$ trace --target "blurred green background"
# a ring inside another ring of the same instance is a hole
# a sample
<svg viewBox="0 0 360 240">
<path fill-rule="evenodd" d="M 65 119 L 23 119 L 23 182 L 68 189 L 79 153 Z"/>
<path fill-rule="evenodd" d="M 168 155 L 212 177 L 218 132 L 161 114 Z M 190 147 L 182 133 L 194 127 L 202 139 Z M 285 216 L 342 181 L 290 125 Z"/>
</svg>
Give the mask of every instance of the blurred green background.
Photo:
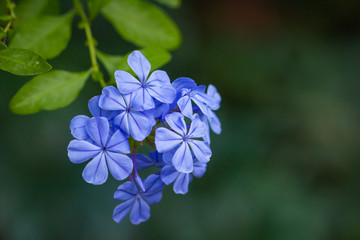
<svg viewBox="0 0 360 240">
<path fill-rule="evenodd" d="M 253 1 L 249 0 L 197 1 L 185 0 L 179 10 L 165 9 L 179 26 L 183 34 L 183 45 L 173 53 L 173 60 L 164 67 L 172 80 L 182 76 L 191 77 L 201 84 L 215 84 L 222 96 L 222 107 L 218 112 L 223 128 L 222 135 L 212 135 L 213 156 L 204 177 L 191 182 L 189 193 L 185 196 L 173 194 L 171 187 L 167 187 L 159 204 L 152 206 L 150 220 L 137 226 L 132 226 L 127 217 L 118 225 L 112 219 L 113 208 L 119 203 L 111 198 L 119 183 L 110 177 L 105 185 L 93 186 L 86 183 L 80 175 L 85 164 L 75 165 L 68 161 L 66 147 L 71 138 L 69 122 L 77 114 L 88 114 L 87 102 L 92 96 L 100 94 L 99 84 L 89 80 L 78 99 L 67 108 L 25 116 L 12 115 L 6 106 L 13 95 L 30 78 L 14 76 L 5 72 L 0 72 L 1 85 L 0 90 L 0 239 L 107 239 L 248 239 L 301 240 L 324 239 L 329 240 L 360 239 L 360 95 L 360 2 L 348 0 L 314 1 Z M 68 49 L 50 63 L 57 69 L 80 71 L 87 69 L 90 64 L 83 31 L 79 31 L 74 21 L 73 36 Z M 107 53 L 123 54 L 135 48 L 122 40 L 103 18 L 97 17 L 93 29 L 100 50 Z M 71 1 L 63 1 L 63 13 L 71 6 Z"/>
</svg>

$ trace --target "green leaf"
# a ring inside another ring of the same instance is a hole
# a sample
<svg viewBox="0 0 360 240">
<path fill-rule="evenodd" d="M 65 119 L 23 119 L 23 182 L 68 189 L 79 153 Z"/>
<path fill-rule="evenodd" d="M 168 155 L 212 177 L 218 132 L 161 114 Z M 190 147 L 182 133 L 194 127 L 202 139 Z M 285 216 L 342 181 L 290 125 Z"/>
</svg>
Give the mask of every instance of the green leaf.
<svg viewBox="0 0 360 240">
<path fill-rule="evenodd" d="M 119 34 L 125 39 L 141 47 L 158 46 L 169 50 L 176 49 L 181 44 L 181 33 L 175 24 L 167 15 L 167 14 L 153 4 L 143 0 L 114 0 L 103 8 L 102 13 L 108 21 L 112 23 Z"/>
<path fill-rule="evenodd" d="M 0 15 L 7 15 L 8 13 L 7 4 L 6 0 L 0 0 Z"/>
<path fill-rule="evenodd" d="M 151 71 L 153 71 L 161 67 L 167 63 L 171 60 L 171 54 L 165 50 L 157 47 L 149 47 L 147 48 L 142 49 L 138 50 L 141 51 L 151 64 Z M 120 70 L 128 72 L 135 76 L 135 74 L 131 69 L 127 62 L 128 56 L 129 56 L 131 52 L 130 52 L 123 57 L 116 67 L 116 70 Z M 114 72 L 110 75 L 111 77 L 110 81 L 111 83 L 115 82 L 114 73 Z"/>
<path fill-rule="evenodd" d="M 23 23 L 30 19 L 39 17 L 40 16 L 55 15 L 59 14 L 60 6 L 58 1 L 56 0 L 21 0 L 16 6 L 15 12 L 17 17 L 18 18 L 20 23 Z"/>
<path fill-rule="evenodd" d="M 9 46 L 13 48 L 22 48 L 31 50 L 45 58 L 53 58 L 60 54 L 66 47 L 70 39 L 71 35 L 71 22 L 74 16 L 73 12 L 71 12 L 62 16 L 49 16 L 30 20 L 22 24 L 18 29 Z"/>
<path fill-rule="evenodd" d="M 13 17 L 9 15 L 0 15 L 0 21 L 7 22 L 12 19 L 13 19 Z"/>
<path fill-rule="evenodd" d="M 0 41 L 0 50 L 7 48 L 7 47 L 4 43 Z"/>
<path fill-rule="evenodd" d="M 89 17 L 90 21 L 92 21 L 99 13 L 111 0 L 87 0 L 88 5 Z"/>
<path fill-rule="evenodd" d="M 0 27 L 0 40 L 1 40 L 5 37 L 6 37 L 7 34 L 6 33 L 2 27 Z"/>
<path fill-rule="evenodd" d="M 181 3 L 181 0 L 155 0 L 155 1 L 164 5 L 171 8 L 176 8 L 180 7 Z"/>
<path fill-rule="evenodd" d="M 16 75 L 26 76 L 31 75 L 35 75 L 43 73 L 48 71 L 53 67 L 47 63 L 45 59 L 31 51 L 30 50 L 22 49 L 7 48 L 0 50 L 0 69 L 4 70 Z"/>
<path fill-rule="evenodd" d="M 78 73 L 59 70 L 55 70 L 44 74 L 34 77 L 19 90 L 12 99 L 9 106 L 12 112 L 18 114 L 31 114 L 43 110 L 52 110 L 66 106 L 76 99 L 80 91 L 83 87 L 91 71 L 82 72 Z"/>
<path fill-rule="evenodd" d="M 96 52 L 97 56 L 99 59 L 101 61 L 111 77 L 112 75 L 113 77 L 115 70 L 117 70 L 117 67 L 123 58 L 123 56 L 117 55 L 111 55 L 103 53 L 98 50 Z"/>
</svg>

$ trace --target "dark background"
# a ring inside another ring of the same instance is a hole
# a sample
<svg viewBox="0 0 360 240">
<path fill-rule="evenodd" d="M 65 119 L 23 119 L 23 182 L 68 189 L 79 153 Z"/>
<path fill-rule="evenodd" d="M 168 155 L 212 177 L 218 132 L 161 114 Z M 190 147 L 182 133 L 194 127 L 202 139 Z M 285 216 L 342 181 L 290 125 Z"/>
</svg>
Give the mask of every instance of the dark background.
<svg viewBox="0 0 360 240">
<path fill-rule="evenodd" d="M 66 148 L 71 138 L 69 124 L 74 115 L 88 114 L 87 100 L 101 91 L 98 84 L 90 80 L 76 101 L 66 108 L 27 116 L 12 115 L 6 106 L 13 95 L 29 78 L 15 76 L 0 71 L 0 239 L 245 239 L 303 240 L 322 239 L 330 240 L 360 239 L 360 163 L 359 159 L 360 117 L 360 6 L 358 1 L 342 0 L 320 1 L 229 1 L 187 1 L 178 10 L 165 9 L 179 26 L 183 34 L 183 45 L 173 53 L 173 60 L 163 68 L 173 80 L 182 76 L 192 77 L 200 84 L 215 84 L 222 96 L 222 107 L 218 112 L 223 128 L 222 135 L 212 135 L 213 156 L 204 177 L 191 183 L 189 193 L 185 196 L 173 194 L 171 187 L 167 187 L 159 204 L 152 206 L 150 220 L 137 226 L 132 226 L 127 216 L 119 225 L 112 220 L 113 208 L 119 203 L 111 197 L 119 183 L 111 178 L 103 186 L 88 185 L 80 176 L 85 164 L 75 165 L 68 160 Z M 76 29 L 78 17 L 74 23 L 72 39 L 67 50 L 50 62 L 55 68 L 76 71 L 87 70 L 90 64 L 83 31 Z M 102 17 L 95 19 L 93 30 L 99 49 L 107 53 L 123 54 L 135 48 L 123 41 Z M 62 12 L 70 8 L 72 1 L 62 1 Z"/>
</svg>

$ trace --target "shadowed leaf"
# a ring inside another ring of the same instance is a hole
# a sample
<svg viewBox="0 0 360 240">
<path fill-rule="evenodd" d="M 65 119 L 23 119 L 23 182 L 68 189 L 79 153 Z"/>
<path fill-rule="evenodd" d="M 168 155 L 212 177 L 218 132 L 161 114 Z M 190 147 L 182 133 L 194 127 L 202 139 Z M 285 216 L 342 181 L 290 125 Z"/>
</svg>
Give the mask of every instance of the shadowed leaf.
<svg viewBox="0 0 360 240">
<path fill-rule="evenodd" d="M 45 59 L 40 56 L 29 50 L 23 49 L 6 48 L 1 50 L 0 51 L 0 69 L 4 70 L 16 75 L 26 76 L 31 75 L 35 75 L 43 73 L 48 71 L 52 68 L 50 64 L 47 63 Z"/>
<path fill-rule="evenodd" d="M 22 48 L 31 50 L 44 57 L 45 58 L 53 58 L 60 54 L 66 47 L 70 39 L 71 35 L 71 23 L 73 16 L 73 11 L 67 14 L 62 16 L 51 16 L 33 19 L 26 22 L 21 25 L 18 29 L 9 46 L 13 48 Z"/>
<path fill-rule="evenodd" d="M 111 22 L 119 34 L 125 39 L 141 47 L 154 46 L 159 46 L 166 49 L 175 49 L 181 44 L 181 34 L 178 28 L 172 20 L 168 17 L 166 13 L 153 4 L 143 0 L 114 0 L 103 8 L 102 13 L 107 20 Z"/>
<path fill-rule="evenodd" d="M 80 91 L 83 87 L 90 73 L 90 71 L 76 73 L 59 70 L 55 70 L 35 77 L 25 84 L 15 95 L 12 99 L 9 106 L 12 112 L 18 114 L 31 114 L 43 110 L 52 110 L 66 106 L 76 99 Z"/>
</svg>

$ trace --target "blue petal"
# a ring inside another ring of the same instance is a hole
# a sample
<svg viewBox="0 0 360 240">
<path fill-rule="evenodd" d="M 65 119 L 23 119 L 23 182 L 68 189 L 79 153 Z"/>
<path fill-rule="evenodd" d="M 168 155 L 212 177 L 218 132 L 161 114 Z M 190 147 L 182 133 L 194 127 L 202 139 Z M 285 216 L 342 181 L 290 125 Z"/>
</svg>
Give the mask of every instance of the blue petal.
<svg viewBox="0 0 360 240">
<path fill-rule="evenodd" d="M 126 154 L 130 153 L 130 148 L 128 140 L 123 134 L 120 130 L 117 130 L 111 137 L 109 141 L 106 145 L 106 149 L 109 151 L 122 153 Z"/>
<path fill-rule="evenodd" d="M 157 70 L 152 73 L 147 82 L 147 88 L 152 97 L 153 97 L 161 102 L 166 103 L 172 103 L 176 97 L 176 89 L 170 84 L 170 80 L 166 72 L 165 71 Z"/>
<path fill-rule="evenodd" d="M 135 199 L 133 198 L 129 200 L 122 203 L 115 207 L 113 214 L 113 220 L 118 223 L 128 214 L 134 203 Z"/>
<path fill-rule="evenodd" d="M 119 186 L 117 190 L 115 191 L 114 195 L 114 199 L 123 201 L 126 200 L 133 198 L 139 192 L 137 188 L 133 182 L 127 181 Z"/>
<path fill-rule="evenodd" d="M 156 100 L 154 100 L 155 104 L 154 113 L 154 117 L 159 119 L 162 123 L 164 121 L 164 117 L 170 112 L 170 105 L 165 103 L 162 103 Z"/>
<path fill-rule="evenodd" d="M 101 110 L 102 110 L 99 106 L 99 102 L 100 96 L 95 96 L 91 98 L 88 103 L 88 107 L 91 114 L 95 117 L 103 116 L 101 114 Z"/>
<path fill-rule="evenodd" d="M 194 162 L 194 168 L 192 173 L 195 177 L 199 178 L 203 176 L 204 175 L 206 171 L 206 167 L 207 165 L 206 163 L 202 163 L 198 161 Z"/>
<path fill-rule="evenodd" d="M 161 102 L 170 104 L 173 103 L 174 100 L 176 96 L 176 91 L 170 84 L 168 85 L 148 87 L 147 88 L 147 89 L 150 95 L 156 99 Z"/>
<path fill-rule="evenodd" d="M 205 133 L 203 137 L 203 139 L 204 139 L 206 143 L 210 144 L 211 141 L 210 136 L 210 132 L 209 123 L 206 115 L 202 115 L 200 118 L 203 123 L 204 123 L 205 129 L 204 131 Z"/>
<path fill-rule="evenodd" d="M 183 136 L 185 136 L 187 132 L 187 127 L 185 122 L 184 117 L 181 113 L 175 112 L 170 114 L 169 114 L 165 116 L 166 121 L 171 128 L 179 134 Z"/>
<path fill-rule="evenodd" d="M 188 142 L 197 160 L 198 160 L 201 162 L 207 162 L 209 161 L 212 154 L 210 147 L 205 143 L 203 141 L 193 140 Z"/>
<path fill-rule="evenodd" d="M 160 167 L 161 168 L 165 164 L 163 160 L 163 154 L 158 152 L 159 151 L 154 150 L 156 151 L 151 152 L 150 150 L 149 153 L 149 157 L 155 161 L 155 165 L 156 167 Z"/>
<path fill-rule="evenodd" d="M 197 87 L 195 81 L 189 78 L 183 77 L 182 77 L 173 81 L 172 85 L 177 91 L 178 92 L 182 92 L 180 91 L 184 88 L 193 89 Z"/>
<path fill-rule="evenodd" d="M 167 185 L 168 185 L 174 182 L 179 175 L 181 173 L 179 172 L 171 165 L 166 165 L 161 171 L 161 178 L 163 182 Z"/>
<path fill-rule="evenodd" d="M 215 105 L 212 109 L 213 110 L 218 110 L 220 107 L 221 97 L 216 88 L 216 87 L 210 84 L 208 87 L 207 91 L 207 95 L 208 95 L 213 99 L 216 104 Z"/>
<path fill-rule="evenodd" d="M 187 143 L 185 142 L 183 142 L 175 153 L 172 160 L 172 163 L 176 170 L 183 173 L 189 173 L 193 171 L 193 157 L 192 157 L 190 149 Z"/>
<path fill-rule="evenodd" d="M 160 176 L 157 174 L 150 174 L 145 180 L 144 185 L 145 183 L 146 193 L 150 194 L 155 193 L 161 191 L 162 191 L 164 185 L 162 181 Z"/>
<path fill-rule="evenodd" d="M 209 118 L 208 116 L 208 118 L 210 125 L 210 126 L 214 133 L 219 134 L 220 134 L 222 130 L 221 127 L 221 123 L 219 119 L 215 113 L 213 112 L 212 111 Z"/>
<path fill-rule="evenodd" d="M 132 208 L 130 215 L 130 220 L 132 223 L 136 225 L 149 219 L 150 215 L 150 208 L 148 204 L 141 198 L 135 198 L 135 201 Z"/>
<path fill-rule="evenodd" d="M 152 73 L 147 81 L 146 80 L 147 85 L 153 86 L 170 85 L 171 85 L 169 76 L 168 75 L 165 71 L 159 70 L 157 70 Z"/>
<path fill-rule="evenodd" d="M 154 115 L 154 111 L 152 108 L 151 110 L 141 111 L 143 112 L 139 112 L 137 113 L 141 113 L 141 114 L 146 116 L 148 119 L 150 125 L 152 126 L 156 125 L 156 121 Z"/>
<path fill-rule="evenodd" d="M 190 96 L 187 95 L 182 97 L 177 101 L 177 104 L 180 109 L 182 114 L 187 117 L 190 118 L 192 117 L 193 113 L 193 109 L 191 100 Z"/>
<path fill-rule="evenodd" d="M 106 158 L 108 166 L 109 169 L 113 177 L 118 180 L 122 180 L 128 177 L 131 172 L 132 172 L 133 168 L 133 163 L 131 159 L 126 155 L 120 153 L 116 153 L 108 151 L 106 151 Z"/>
<path fill-rule="evenodd" d="M 180 173 L 176 180 L 175 181 L 174 186 L 173 184 L 173 189 L 176 194 L 186 194 L 188 192 L 189 182 L 189 173 Z"/>
<path fill-rule="evenodd" d="M 145 139 L 150 133 L 155 123 L 153 120 L 148 117 L 145 113 L 139 112 L 131 112 L 128 114 L 128 118 L 130 131 L 131 136 L 137 141 L 141 141 Z"/>
<path fill-rule="evenodd" d="M 123 96 L 119 91 L 118 89 L 117 89 L 113 86 L 110 86 L 103 88 L 102 93 L 99 100 L 99 104 L 100 108 L 107 110 L 125 110 L 127 106 Z"/>
<path fill-rule="evenodd" d="M 155 133 L 155 142 L 156 148 L 158 152 L 163 153 L 169 151 L 174 148 L 183 141 L 181 136 L 165 128 L 158 128 Z"/>
<path fill-rule="evenodd" d="M 155 204 L 159 202 L 161 200 L 162 196 L 162 192 L 164 184 L 158 174 L 151 174 L 145 181 L 145 185 L 146 191 L 142 193 L 141 194 L 141 195 L 144 199 L 146 201 L 150 204 Z"/>
<path fill-rule="evenodd" d="M 163 154 L 163 161 L 167 164 L 172 165 L 172 159 L 175 153 L 178 148 L 179 147 L 176 147 L 171 150 L 164 153 Z"/>
<path fill-rule="evenodd" d="M 139 78 L 142 81 L 140 82 L 144 82 L 148 76 L 151 68 L 151 64 L 150 63 L 143 54 L 139 51 L 133 51 L 129 56 L 127 60 L 128 64 L 130 67 Z"/>
<path fill-rule="evenodd" d="M 107 180 L 108 176 L 108 171 L 104 154 L 102 153 L 98 155 L 95 158 L 89 162 L 84 169 L 82 175 L 85 181 L 92 184 L 97 185 L 103 184 Z"/>
<path fill-rule="evenodd" d="M 204 93 L 205 93 L 206 86 L 204 85 L 200 85 L 198 86 L 194 89 L 192 89 L 196 92 L 197 91 Z"/>
<path fill-rule="evenodd" d="M 98 146 L 102 147 L 106 146 L 109 134 L 109 124 L 107 119 L 103 117 L 93 117 L 87 122 L 86 129 L 88 133 L 88 134 L 91 138 Z"/>
<path fill-rule="evenodd" d="M 206 128 L 204 124 L 200 119 L 199 115 L 198 114 L 194 114 L 192 118 L 192 121 L 190 126 L 189 133 L 186 135 L 190 138 L 202 138 L 206 133 Z"/>
<path fill-rule="evenodd" d="M 98 146 L 93 145 L 93 144 L 83 140 L 72 140 L 69 144 L 67 149 L 68 151 L 68 156 L 71 162 L 76 163 L 81 163 L 86 161 L 94 157 L 100 153 L 102 149 Z"/>
<path fill-rule="evenodd" d="M 141 88 L 141 84 L 137 79 L 127 72 L 118 70 L 116 71 L 115 72 L 115 76 L 117 87 L 120 93 L 125 94 L 129 94 L 135 91 L 140 88 Z"/>
<path fill-rule="evenodd" d="M 133 109 L 136 111 L 142 111 L 155 108 L 155 104 L 152 97 L 151 96 L 147 90 L 148 89 L 143 88 L 139 88 L 141 89 L 136 90 L 133 95 L 132 102 Z"/>
<path fill-rule="evenodd" d="M 198 95 L 197 93 L 196 95 L 195 95 L 191 98 L 195 104 L 199 107 L 202 113 L 208 116 L 211 114 L 211 110 L 210 109 L 203 101 L 199 100 Z"/>
<path fill-rule="evenodd" d="M 80 140 L 84 140 L 88 138 L 89 138 L 89 136 L 86 130 L 86 124 L 87 122 L 90 118 L 86 116 L 82 115 L 78 115 L 71 120 L 70 127 L 71 133 L 73 136 L 74 137 Z"/>
<path fill-rule="evenodd" d="M 195 90 L 194 89 L 195 96 L 194 94 L 194 98 L 201 102 L 202 102 L 208 106 L 208 107 L 212 108 L 216 108 L 219 103 L 216 102 L 214 98 L 208 95 L 201 91 Z"/>
<path fill-rule="evenodd" d="M 140 176 L 135 174 L 135 180 L 142 192 L 143 191 L 144 192 L 145 191 L 145 187 L 143 182 Z"/>
<path fill-rule="evenodd" d="M 121 112 L 119 111 L 111 111 L 105 110 L 99 107 L 99 104 L 100 96 L 95 96 L 89 100 L 88 107 L 91 114 L 95 117 L 105 117 L 110 121 L 112 121 L 114 117 L 115 117 Z"/>
<path fill-rule="evenodd" d="M 128 119 L 128 113 L 124 111 L 114 118 L 114 125 L 119 128 L 124 132 L 126 137 L 128 138 L 130 135 L 130 127 Z"/>
<path fill-rule="evenodd" d="M 156 161 L 143 154 L 138 154 L 140 153 L 136 154 L 135 153 L 136 166 L 138 170 L 141 170 L 146 169 L 152 167 L 156 164 Z"/>
</svg>

